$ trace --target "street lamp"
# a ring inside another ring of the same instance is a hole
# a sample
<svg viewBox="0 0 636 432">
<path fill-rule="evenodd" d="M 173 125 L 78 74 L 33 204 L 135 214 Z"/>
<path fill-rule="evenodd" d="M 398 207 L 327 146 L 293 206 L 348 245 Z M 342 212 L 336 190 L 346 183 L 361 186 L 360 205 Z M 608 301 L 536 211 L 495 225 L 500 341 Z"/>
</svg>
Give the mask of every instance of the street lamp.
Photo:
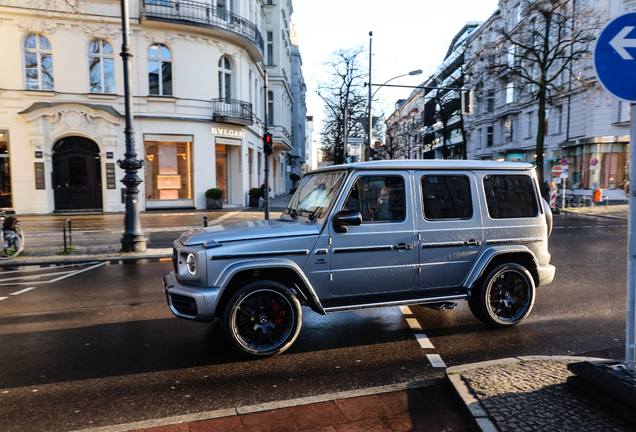
<svg viewBox="0 0 636 432">
<path fill-rule="evenodd" d="M 142 181 L 136 172 L 144 166 L 144 159 L 137 159 L 134 140 L 134 130 L 132 125 L 133 115 L 133 107 L 131 91 L 132 83 L 132 78 L 130 74 L 131 60 L 133 55 L 130 51 L 129 37 L 130 33 L 129 26 L 128 0 L 121 0 L 122 24 L 122 50 L 121 55 L 123 59 L 124 79 L 125 125 L 125 142 L 126 146 L 125 159 L 116 161 L 126 174 L 121 181 L 126 186 L 125 193 L 125 230 L 121 239 L 122 251 L 127 252 L 141 252 L 146 251 L 146 244 L 147 240 L 141 228 L 141 224 L 138 195 L 140 191 L 137 187 Z"/>
</svg>

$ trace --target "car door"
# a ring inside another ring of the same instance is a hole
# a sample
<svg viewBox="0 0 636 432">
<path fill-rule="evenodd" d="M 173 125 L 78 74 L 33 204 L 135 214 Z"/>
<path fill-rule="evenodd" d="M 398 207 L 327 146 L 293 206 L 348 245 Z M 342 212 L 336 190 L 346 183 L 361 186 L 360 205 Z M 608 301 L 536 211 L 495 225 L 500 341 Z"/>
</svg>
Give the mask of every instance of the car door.
<svg viewBox="0 0 636 432">
<path fill-rule="evenodd" d="M 422 171 L 416 173 L 415 178 L 418 190 L 418 201 L 419 207 L 416 213 L 419 243 L 419 288 L 432 288 L 455 287 L 461 285 L 481 252 L 483 245 L 482 215 L 480 210 L 478 188 L 475 175 L 468 171 Z"/>
<path fill-rule="evenodd" d="M 412 206 L 412 188 L 409 173 L 405 171 L 381 171 L 372 173 L 358 172 L 349 179 L 346 190 L 336 208 L 340 210 L 359 211 L 362 216 L 362 223 L 358 226 L 348 226 L 347 232 L 336 232 L 332 224 L 329 224 L 331 245 L 329 249 L 331 270 L 331 295 L 352 295 L 411 290 L 415 284 L 415 270 L 417 255 L 415 245 L 415 227 Z"/>
</svg>

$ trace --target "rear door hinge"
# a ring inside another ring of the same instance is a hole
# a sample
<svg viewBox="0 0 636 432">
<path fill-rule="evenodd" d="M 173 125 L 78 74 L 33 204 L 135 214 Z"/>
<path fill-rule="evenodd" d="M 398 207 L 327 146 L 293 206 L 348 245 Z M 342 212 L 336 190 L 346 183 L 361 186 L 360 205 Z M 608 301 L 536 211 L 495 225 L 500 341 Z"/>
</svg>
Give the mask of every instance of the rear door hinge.
<svg viewBox="0 0 636 432">
<path fill-rule="evenodd" d="M 421 275 L 422 269 L 422 267 L 420 266 L 418 266 L 418 275 Z"/>
<path fill-rule="evenodd" d="M 332 273 L 330 273 L 329 276 L 329 280 L 332 281 Z"/>
</svg>

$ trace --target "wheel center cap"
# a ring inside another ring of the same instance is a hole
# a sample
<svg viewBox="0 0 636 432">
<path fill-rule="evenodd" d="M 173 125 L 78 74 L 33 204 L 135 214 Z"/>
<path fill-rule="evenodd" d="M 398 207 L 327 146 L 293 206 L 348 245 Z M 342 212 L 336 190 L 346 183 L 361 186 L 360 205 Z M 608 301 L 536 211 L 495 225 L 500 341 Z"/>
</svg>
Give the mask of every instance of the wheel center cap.
<svg viewBox="0 0 636 432">
<path fill-rule="evenodd" d="M 265 313 L 261 314 L 260 314 L 257 319 L 260 324 L 262 325 L 266 324 L 269 320 L 267 314 L 263 314 Z"/>
<path fill-rule="evenodd" d="M 507 299 L 510 298 L 510 294 L 509 291 L 505 290 L 502 294 L 503 294 L 503 297 Z"/>
</svg>

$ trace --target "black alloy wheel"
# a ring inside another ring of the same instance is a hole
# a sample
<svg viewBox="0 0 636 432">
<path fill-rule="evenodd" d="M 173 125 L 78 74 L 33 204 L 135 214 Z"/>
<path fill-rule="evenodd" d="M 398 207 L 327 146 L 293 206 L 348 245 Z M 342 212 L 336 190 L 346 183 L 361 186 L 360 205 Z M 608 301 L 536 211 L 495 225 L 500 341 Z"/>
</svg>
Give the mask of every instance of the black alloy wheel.
<svg viewBox="0 0 636 432">
<path fill-rule="evenodd" d="M 233 349 L 243 354 L 254 357 L 267 357 L 277 355 L 288 349 L 296 339 L 300 331 L 302 320 L 302 309 L 300 303 L 294 294 L 286 287 L 279 283 L 271 281 L 257 281 L 249 284 L 237 291 L 228 304 L 223 317 L 223 327 L 226 339 Z"/>
<path fill-rule="evenodd" d="M 535 299 L 535 287 L 533 278 L 527 269 L 518 264 L 505 264 L 494 269 L 484 280 L 478 292 L 469 301 L 470 308 L 476 318 L 493 326 L 502 328 L 517 325 L 527 318 L 533 307 Z"/>
</svg>

